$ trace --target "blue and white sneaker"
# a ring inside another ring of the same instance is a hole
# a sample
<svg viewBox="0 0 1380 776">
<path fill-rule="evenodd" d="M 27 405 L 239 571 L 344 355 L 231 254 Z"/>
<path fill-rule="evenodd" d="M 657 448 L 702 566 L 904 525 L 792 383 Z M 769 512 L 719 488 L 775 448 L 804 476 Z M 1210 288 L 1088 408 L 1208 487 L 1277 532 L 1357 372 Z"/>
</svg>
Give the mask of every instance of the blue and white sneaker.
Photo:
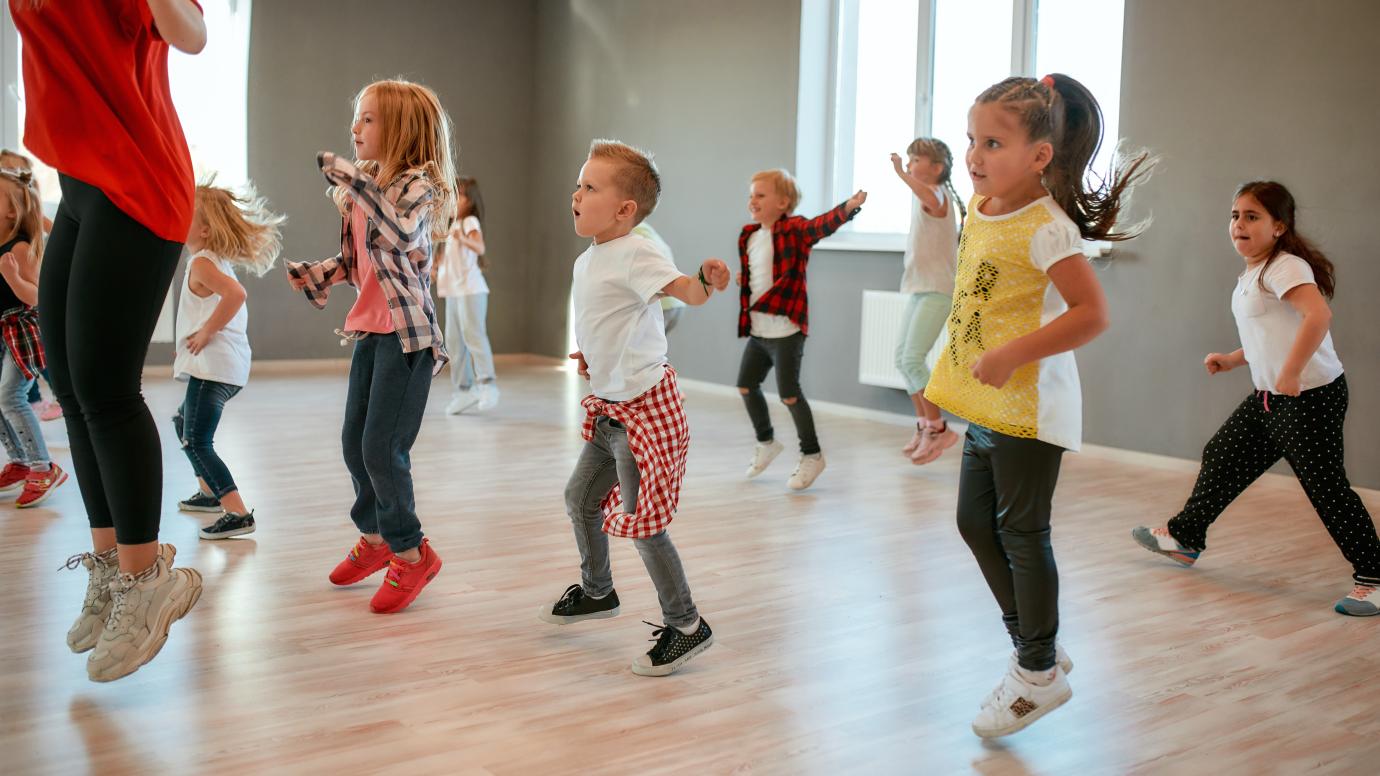
<svg viewBox="0 0 1380 776">
<path fill-rule="evenodd" d="M 1163 526 L 1151 529 L 1144 526 L 1139 526 L 1132 530 L 1132 536 L 1141 546 L 1150 551 L 1167 557 L 1185 566 L 1192 566 L 1199 558 L 1201 551 L 1191 549 L 1180 544 L 1169 532 L 1168 528 Z"/>
<path fill-rule="evenodd" d="M 1351 592 L 1335 604 L 1335 611 L 1342 614 L 1353 616 L 1374 616 L 1380 613 L 1380 587 L 1362 583 L 1357 583 Z"/>
</svg>

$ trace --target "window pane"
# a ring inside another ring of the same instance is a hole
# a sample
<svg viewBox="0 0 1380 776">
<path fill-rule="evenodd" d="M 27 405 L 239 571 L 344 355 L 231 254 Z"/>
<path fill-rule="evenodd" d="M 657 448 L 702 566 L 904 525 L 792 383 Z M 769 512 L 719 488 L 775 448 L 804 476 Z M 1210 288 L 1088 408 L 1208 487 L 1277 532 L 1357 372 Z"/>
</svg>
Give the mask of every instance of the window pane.
<svg viewBox="0 0 1380 776">
<path fill-rule="evenodd" d="M 1038 0 L 1036 66 L 1039 75 L 1055 72 L 1067 74 L 1082 82 L 1098 100 L 1104 115 L 1104 145 L 1092 167 L 1100 176 L 1107 173 L 1118 136 L 1124 2 L 1120 0 Z"/>
<path fill-rule="evenodd" d="M 967 145 L 967 114 L 976 97 L 989 86 L 1009 76 L 1012 56 L 1012 0 L 936 0 L 932 135 L 942 140 L 948 145 L 954 156 L 953 182 L 960 196 L 966 200 L 972 195 L 972 187 L 964 162 Z"/>
<path fill-rule="evenodd" d="M 868 191 L 868 201 L 861 214 L 852 223 L 855 231 L 905 233 L 909 227 L 911 193 L 896 180 L 889 161 L 890 152 L 902 153 L 913 136 L 915 121 L 918 9 L 914 0 L 859 0 L 856 78 L 856 107 L 853 123 L 851 185 L 841 180 L 842 191 L 836 191 L 839 201 L 861 188 Z"/>
</svg>

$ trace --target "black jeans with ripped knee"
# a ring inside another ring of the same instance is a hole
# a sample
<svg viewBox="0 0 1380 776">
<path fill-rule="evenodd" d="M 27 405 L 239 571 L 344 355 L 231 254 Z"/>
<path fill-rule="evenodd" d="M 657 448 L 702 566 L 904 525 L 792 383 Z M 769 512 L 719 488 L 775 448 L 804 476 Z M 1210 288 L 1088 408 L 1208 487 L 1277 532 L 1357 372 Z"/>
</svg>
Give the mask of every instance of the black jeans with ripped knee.
<svg viewBox="0 0 1380 776">
<path fill-rule="evenodd" d="M 802 455 L 818 454 L 821 449 L 816 433 L 812 413 L 800 386 L 800 372 L 806 338 L 804 334 L 798 332 L 787 337 L 773 338 L 749 337 L 742 357 L 737 384 L 744 391 L 743 398 L 759 442 L 769 442 L 775 438 L 767 404 L 761 386 L 770 370 L 775 369 L 779 395 L 789 410 L 795 425 Z"/>
</svg>

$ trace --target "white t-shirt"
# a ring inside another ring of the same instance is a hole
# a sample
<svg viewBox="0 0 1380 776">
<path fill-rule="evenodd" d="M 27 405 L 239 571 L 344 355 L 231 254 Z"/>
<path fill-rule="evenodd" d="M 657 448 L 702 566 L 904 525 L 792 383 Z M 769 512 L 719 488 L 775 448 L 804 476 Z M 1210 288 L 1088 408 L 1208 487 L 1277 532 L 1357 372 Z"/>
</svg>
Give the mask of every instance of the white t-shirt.
<svg viewBox="0 0 1380 776">
<path fill-rule="evenodd" d="M 247 303 L 242 305 L 231 319 L 207 344 L 200 353 L 193 355 L 186 349 L 185 338 L 201 328 L 211 316 L 222 298 L 216 293 L 200 298 L 190 290 L 191 265 L 200 258 L 208 258 L 219 271 L 234 278 L 233 267 L 230 262 L 210 251 L 203 250 L 196 253 L 189 259 L 181 288 L 176 319 L 176 349 L 173 373 L 176 379 L 186 382 L 190 377 L 242 387 L 247 384 L 251 363 L 251 350 L 247 336 Z"/>
<path fill-rule="evenodd" d="M 683 275 L 651 240 L 632 234 L 590 246 L 575 262 L 573 273 L 574 328 L 577 345 L 588 365 L 592 392 L 599 398 L 612 401 L 631 400 L 651 389 L 662 379 L 667 361 L 667 342 L 663 315 L 658 296 L 662 288 Z"/>
<path fill-rule="evenodd" d="M 474 215 L 465 217 L 458 225 L 453 225 L 442 248 L 438 263 L 437 292 L 442 298 L 488 293 L 489 289 L 479 264 L 479 257 L 475 252 L 461 243 L 460 237 L 482 229 L 479 221 Z"/>
<path fill-rule="evenodd" d="M 763 227 L 752 233 L 748 241 L 750 305 L 754 304 L 774 285 L 774 252 L 771 228 Z M 760 338 L 783 338 L 797 333 L 801 330 L 789 317 L 752 311 L 750 315 L 750 333 Z"/>
<path fill-rule="evenodd" d="M 903 261 L 903 274 L 900 291 L 905 294 L 938 293 L 949 295 L 953 294 L 957 257 L 957 203 L 948 202 L 947 215 L 941 218 L 925 212 L 919 199 L 913 198 L 911 224 Z M 947 199 L 942 188 L 938 193 L 942 205 Z"/>
<path fill-rule="evenodd" d="M 1291 289 L 1304 284 L 1316 284 L 1312 268 L 1301 257 L 1283 253 L 1269 263 L 1268 270 L 1264 272 L 1264 290 L 1260 283 L 1264 262 L 1248 268 L 1239 277 L 1230 303 L 1255 389 L 1273 392 L 1303 318 L 1284 297 Z M 1300 389 L 1307 390 L 1329 384 L 1343 373 L 1343 367 L 1335 352 L 1329 331 L 1305 366 L 1300 377 Z"/>
</svg>

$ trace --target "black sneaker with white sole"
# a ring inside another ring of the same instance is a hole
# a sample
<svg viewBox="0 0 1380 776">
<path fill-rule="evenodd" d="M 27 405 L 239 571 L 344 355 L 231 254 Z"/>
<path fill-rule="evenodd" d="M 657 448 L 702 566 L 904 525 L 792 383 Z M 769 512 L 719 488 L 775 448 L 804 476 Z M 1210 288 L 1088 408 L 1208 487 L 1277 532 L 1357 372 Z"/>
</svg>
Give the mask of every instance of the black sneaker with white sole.
<svg viewBox="0 0 1380 776">
<path fill-rule="evenodd" d="M 216 522 L 200 531 L 200 538 L 212 540 L 223 539 L 253 533 L 255 529 L 255 522 L 252 509 L 249 514 L 224 513 Z"/>
<path fill-rule="evenodd" d="M 199 491 L 192 496 L 179 502 L 178 507 L 181 512 L 197 512 L 220 513 L 222 509 L 219 499 Z"/>
<path fill-rule="evenodd" d="M 548 609 L 543 609 L 539 616 L 545 622 L 564 625 L 591 619 L 603 619 L 615 617 L 619 612 L 619 601 L 616 591 L 612 591 L 605 597 L 596 599 L 584 594 L 582 586 L 578 584 L 569 587 L 555 604 Z"/>
<path fill-rule="evenodd" d="M 645 623 L 654 627 L 653 636 L 656 643 L 651 650 L 635 659 L 631 667 L 632 672 L 641 676 L 664 676 L 673 673 L 694 657 L 712 645 L 713 641 L 713 632 L 702 616 L 699 621 L 699 626 L 693 634 L 685 635 L 678 628 L 667 625 L 657 626 L 653 623 Z"/>
</svg>

